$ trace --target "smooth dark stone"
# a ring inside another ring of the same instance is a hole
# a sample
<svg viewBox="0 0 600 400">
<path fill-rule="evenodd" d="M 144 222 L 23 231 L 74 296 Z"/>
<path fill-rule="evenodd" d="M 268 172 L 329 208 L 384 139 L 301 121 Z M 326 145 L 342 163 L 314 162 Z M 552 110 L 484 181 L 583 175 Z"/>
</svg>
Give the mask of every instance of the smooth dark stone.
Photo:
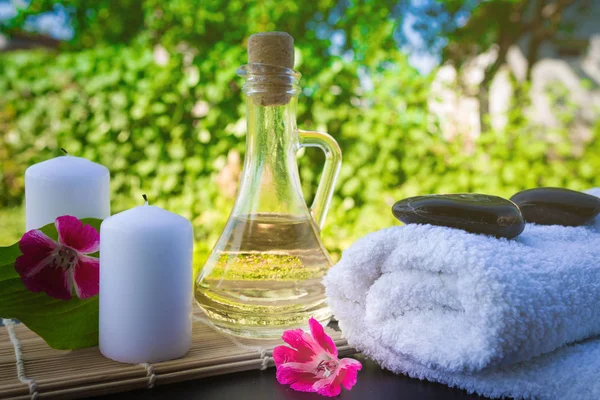
<svg viewBox="0 0 600 400">
<path fill-rule="evenodd" d="M 406 224 L 427 224 L 457 228 L 470 232 L 491 235 L 498 237 L 513 238 L 519 235 L 524 229 L 524 222 L 518 207 L 510 201 L 500 197 L 480 194 L 450 194 L 446 195 L 429 195 L 412 197 L 396 202 L 391 209 L 395 217 Z"/>
<path fill-rule="evenodd" d="M 522 191 L 512 196 L 511 200 L 518 205 L 525 220 L 532 223 L 547 225 L 580 226 L 587 223 L 600 213 L 600 198 L 580 192 L 567 189 L 559 188 L 546 187 L 542 188 L 531 189 Z"/>
</svg>

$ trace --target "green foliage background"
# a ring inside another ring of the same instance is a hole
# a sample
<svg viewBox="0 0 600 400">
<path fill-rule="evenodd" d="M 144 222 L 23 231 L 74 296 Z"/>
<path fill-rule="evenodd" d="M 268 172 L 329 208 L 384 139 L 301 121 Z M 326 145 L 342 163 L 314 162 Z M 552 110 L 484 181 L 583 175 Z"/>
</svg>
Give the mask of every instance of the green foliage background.
<svg viewBox="0 0 600 400">
<path fill-rule="evenodd" d="M 200 255 L 204 257 L 220 233 L 234 200 L 217 182 L 216 177 L 226 164 L 229 151 L 245 152 L 244 132 L 237 128 L 245 118 L 241 82 L 234 71 L 246 62 L 245 41 L 251 33 L 264 30 L 286 30 L 296 37 L 297 53 L 296 69 L 303 73 L 298 122 L 301 128 L 325 130 L 338 140 L 345 156 L 337 188 L 322 237 L 326 247 L 336 255 L 363 234 L 397 223 L 389 210 L 397 199 L 416 194 L 455 192 L 478 192 L 508 196 L 519 190 L 537 186 L 559 186 L 581 190 L 598 184 L 600 166 L 600 127 L 585 144 L 575 146 L 568 135 L 575 111 L 556 94 L 557 111 L 563 116 L 563 127 L 549 132 L 533 125 L 523 113 L 527 88 L 514 100 L 504 132 L 487 131 L 474 141 L 460 136 L 450 141 L 445 140 L 434 117 L 426 111 L 431 77 L 418 74 L 391 37 L 397 23 L 389 18 L 390 3 L 359 3 L 335 15 L 336 1 L 322 1 L 310 8 L 291 2 L 217 1 L 204 4 L 179 0 L 167 2 L 123 2 L 135 16 L 110 30 L 93 27 L 77 32 L 73 42 L 64 44 L 60 51 L 32 50 L 0 54 L 0 208 L 18 207 L 23 201 L 23 177 L 26 166 L 61 154 L 59 148 L 108 166 L 112 176 L 112 211 L 117 212 L 141 203 L 140 193 L 147 193 L 152 202 L 193 220 Z M 299 160 L 305 197 L 311 201 L 324 159 L 318 150 L 308 150 Z M 314 32 L 323 21 L 346 34 L 345 50 L 353 50 L 352 60 L 328 52 L 329 38 L 319 39 Z M 170 54 L 165 65 L 158 65 L 153 54 L 158 44 Z M 358 75 L 369 74 L 374 89 L 362 86 Z M 205 109 L 201 115 L 192 111 L 199 101 Z M 108 22 L 111 8 L 99 16 Z M 42 11 L 47 2 L 36 2 Z M 10 235 L 8 228 L 0 236 Z"/>
</svg>

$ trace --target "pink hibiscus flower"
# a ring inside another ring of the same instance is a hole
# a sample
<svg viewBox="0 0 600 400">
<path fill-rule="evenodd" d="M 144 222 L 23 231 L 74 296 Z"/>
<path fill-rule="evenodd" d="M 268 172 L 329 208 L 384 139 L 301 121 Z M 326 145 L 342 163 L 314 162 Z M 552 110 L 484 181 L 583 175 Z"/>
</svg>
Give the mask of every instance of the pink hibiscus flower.
<svg viewBox="0 0 600 400">
<path fill-rule="evenodd" d="M 301 329 L 286 330 L 281 338 L 292 347 L 278 346 L 273 349 L 273 356 L 277 369 L 276 376 L 279 384 L 290 384 L 292 389 L 305 392 L 315 392 L 321 395 L 333 397 L 341 393 L 341 385 L 349 390 L 356 384 L 358 371 L 362 369 L 362 364 L 358 361 L 350 358 L 338 359 L 338 351 L 332 339 L 325 333 L 322 325 L 315 318 L 310 318 L 309 323 L 311 334 L 305 332 Z"/>
<path fill-rule="evenodd" d="M 31 230 L 24 234 L 19 243 L 22 255 L 18 257 L 15 263 L 15 269 L 19 274 L 25 286 L 33 292 L 43 291 L 52 297 L 67 300 L 72 297 L 73 285 L 78 298 L 86 299 L 99 293 L 99 259 L 85 255 L 99 251 L 99 235 L 96 229 L 89 225 L 85 225 L 74 216 L 61 216 L 56 219 L 55 224 L 59 236 L 58 243 L 39 230 Z"/>
</svg>

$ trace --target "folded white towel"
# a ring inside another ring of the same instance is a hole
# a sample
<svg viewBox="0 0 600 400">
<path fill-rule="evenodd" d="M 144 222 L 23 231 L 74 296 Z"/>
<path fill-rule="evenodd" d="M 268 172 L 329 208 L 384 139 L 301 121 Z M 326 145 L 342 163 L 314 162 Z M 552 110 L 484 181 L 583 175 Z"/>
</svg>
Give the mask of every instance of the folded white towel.
<svg viewBox="0 0 600 400">
<path fill-rule="evenodd" d="M 368 235 L 351 246 L 325 278 L 328 301 L 349 343 L 393 371 L 441 382 L 489 396 L 509 396 L 519 398 L 576 398 L 557 396 L 559 383 L 569 382 L 567 390 L 577 390 L 578 395 L 593 393 L 600 399 L 600 343 L 593 341 L 569 347 L 526 363 L 514 364 L 552 351 L 568 343 L 584 339 L 600 333 L 600 233 L 593 227 L 528 226 L 518 239 L 508 240 L 473 234 L 449 228 L 424 225 L 408 225 L 385 229 Z M 583 379 L 584 386 L 560 378 L 574 374 Z M 585 376 L 584 371 L 595 378 L 592 386 Z"/>
<path fill-rule="evenodd" d="M 473 373 L 455 373 L 427 368 L 405 356 L 392 353 L 384 343 L 373 340 L 354 332 L 349 342 L 379 362 L 383 367 L 395 372 L 407 374 L 411 377 L 437 382 L 492 398 L 510 397 L 517 399 L 558 400 L 600 400 L 600 339 L 591 339 L 563 347 L 545 355 L 540 356 L 529 361 L 501 367 L 489 368 Z M 344 334 L 348 336 L 345 329 Z"/>
</svg>

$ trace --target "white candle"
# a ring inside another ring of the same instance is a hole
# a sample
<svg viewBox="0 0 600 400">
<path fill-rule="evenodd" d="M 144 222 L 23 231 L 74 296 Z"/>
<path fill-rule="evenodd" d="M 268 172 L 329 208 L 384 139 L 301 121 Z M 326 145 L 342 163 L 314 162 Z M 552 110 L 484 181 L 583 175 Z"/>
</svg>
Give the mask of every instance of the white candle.
<svg viewBox="0 0 600 400">
<path fill-rule="evenodd" d="M 33 165 L 26 170 L 25 177 L 26 230 L 37 229 L 55 221 L 57 217 L 64 215 L 70 215 L 80 218 L 96 218 L 103 219 L 110 216 L 110 174 L 107 168 L 83 158 L 65 155 Z"/>
<path fill-rule="evenodd" d="M 100 303 L 99 337 L 100 350 L 104 356 L 120 362 L 131 363 L 158 362 L 180 357 L 187 353 L 191 344 L 192 308 L 192 267 L 193 231 L 191 223 L 185 218 L 157 207 L 145 204 L 112 216 L 102 222 L 100 233 Z"/>
</svg>

